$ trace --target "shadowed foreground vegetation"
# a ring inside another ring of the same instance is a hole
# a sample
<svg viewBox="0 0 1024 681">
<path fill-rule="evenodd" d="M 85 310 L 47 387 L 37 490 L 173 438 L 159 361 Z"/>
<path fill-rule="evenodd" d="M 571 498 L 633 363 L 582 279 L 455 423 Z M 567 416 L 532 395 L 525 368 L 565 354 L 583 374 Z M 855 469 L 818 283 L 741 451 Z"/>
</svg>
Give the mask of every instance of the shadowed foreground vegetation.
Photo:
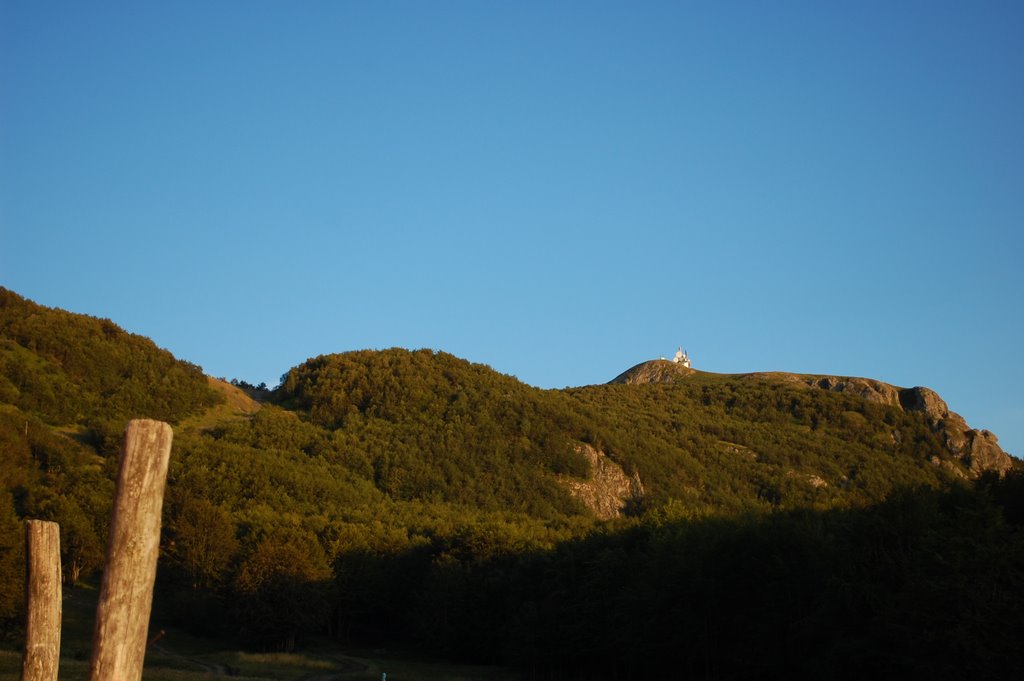
<svg viewBox="0 0 1024 681">
<path fill-rule="evenodd" d="M 346 678 L 380 678 L 376 669 L 403 669 L 401 661 L 372 662 L 373 655 L 330 652 L 354 647 L 397 646 L 426 658 L 516 667 L 522 678 L 577 679 L 703 678 L 861 679 L 875 675 L 917 679 L 1010 678 L 1024 661 L 1020 638 L 1024 625 L 1024 477 L 1014 473 L 1006 479 L 986 478 L 972 486 L 898 491 L 880 505 L 852 510 L 802 510 L 738 517 L 676 518 L 666 511 L 617 530 L 609 528 L 541 550 L 523 551 L 494 537 L 391 554 L 341 556 L 333 579 L 317 582 L 278 576 L 274 593 L 224 592 L 180 600 L 189 590 L 166 584 L 158 595 L 156 627 L 173 631 L 150 649 L 148 679 L 183 678 L 175 670 L 282 680 L 346 669 Z M 227 651 L 243 615 L 305 593 L 307 614 L 262 612 L 265 626 L 304 637 L 306 651 L 303 655 L 249 656 Z M 72 659 L 66 678 L 75 678 L 87 658 L 88 638 L 72 625 L 63 650 Z M 409 677 L 391 671 L 388 678 L 456 678 L 449 666 L 405 663 Z M 87 619 L 88 590 L 71 594 L 70 619 Z M 201 604 L 218 595 L 227 612 L 213 625 Z M 467 678 L 513 678 L 495 669 L 466 670 Z"/>
</svg>

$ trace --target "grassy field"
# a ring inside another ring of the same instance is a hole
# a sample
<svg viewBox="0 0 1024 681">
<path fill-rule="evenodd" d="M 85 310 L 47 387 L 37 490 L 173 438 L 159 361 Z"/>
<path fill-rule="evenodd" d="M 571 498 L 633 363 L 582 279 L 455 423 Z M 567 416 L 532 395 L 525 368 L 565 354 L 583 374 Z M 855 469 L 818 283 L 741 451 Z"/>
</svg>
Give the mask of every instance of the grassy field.
<svg viewBox="0 0 1024 681">
<path fill-rule="evenodd" d="M 232 679 L 243 681 L 331 681 L 336 680 L 379 681 L 386 672 L 388 681 L 516 681 L 521 678 L 501 669 L 485 667 L 463 666 L 384 658 L 357 657 L 338 654 L 331 657 L 320 653 L 290 654 L 254 654 L 237 651 L 224 651 L 217 653 L 192 657 L 185 657 L 157 652 L 148 654 L 143 675 L 144 681 L 170 681 Z M 89 662 L 62 656 L 59 675 L 60 681 L 84 681 L 88 680 Z M 21 653 L 3 650 L 0 654 L 0 681 L 16 681 L 20 678 Z"/>
<path fill-rule="evenodd" d="M 185 429 L 204 430 L 228 422 L 232 422 L 249 417 L 260 409 L 261 405 L 250 397 L 240 388 L 215 378 L 207 377 L 208 384 L 224 396 L 226 402 L 209 408 L 201 414 L 186 419 L 178 426 Z"/>
</svg>

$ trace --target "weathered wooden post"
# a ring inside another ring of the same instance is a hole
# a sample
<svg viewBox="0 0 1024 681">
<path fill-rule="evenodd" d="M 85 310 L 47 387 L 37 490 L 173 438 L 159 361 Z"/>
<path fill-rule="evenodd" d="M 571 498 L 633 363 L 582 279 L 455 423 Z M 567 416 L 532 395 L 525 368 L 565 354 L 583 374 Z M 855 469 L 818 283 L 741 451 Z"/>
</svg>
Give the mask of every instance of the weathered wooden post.
<svg viewBox="0 0 1024 681">
<path fill-rule="evenodd" d="M 56 681 L 58 673 L 61 631 L 62 591 L 59 525 L 55 522 L 28 520 L 26 524 L 26 598 L 27 602 L 26 635 L 21 681 Z"/>
<path fill-rule="evenodd" d="M 124 436 L 105 566 L 97 611 L 89 681 L 140 681 L 142 673 L 159 548 L 162 503 L 172 441 L 172 429 L 167 423 L 150 420 L 132 420 L 127 426 Z"/>
</svg>

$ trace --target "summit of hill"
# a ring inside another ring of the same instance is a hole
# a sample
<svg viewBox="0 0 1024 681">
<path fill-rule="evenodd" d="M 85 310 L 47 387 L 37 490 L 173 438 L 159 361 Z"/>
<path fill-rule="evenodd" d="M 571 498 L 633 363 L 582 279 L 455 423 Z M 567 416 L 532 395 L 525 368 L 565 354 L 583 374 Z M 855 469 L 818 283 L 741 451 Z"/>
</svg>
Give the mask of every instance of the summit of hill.
<svg viewBox="0 0 1024 681">
<path fill-rule="evenodd" d="M 975 477 L 987 471 L 1004 474 L 1014 466 L 1014 459 L 999 446 L 997 437 L 989 431 L 971 428 L 959 414 L 950 410 L 947 404 L 934 390 L 921 386 L 906 388 L 867 378 L 773 372 L 756 372 L 731 375 L 704 374 L 707 378 L 718 376 L 723 380 L 733 379 L 753 382 L 764 381 L 773 382 L 797 389 L 820 390 L 854 396 L 867 402 L 921 414 L 927 421 L 931 430 L 937 434 L 949 454 L 966 469 L 950 468 L 960 474 Z M 701 372 L 673 361 L 658 359 L 640 363 L 614 378 L 609 384 L 643 385 L 691 381 Z"/>
<path fill-rule="evenodd" d="M 669 383 L 694 375 L 697 370 L 673 361 L 661 359 L 642 362 L 634 366 L 617 376 L 608 383 L 613 384 L 631 384 Z"/>
</svg>

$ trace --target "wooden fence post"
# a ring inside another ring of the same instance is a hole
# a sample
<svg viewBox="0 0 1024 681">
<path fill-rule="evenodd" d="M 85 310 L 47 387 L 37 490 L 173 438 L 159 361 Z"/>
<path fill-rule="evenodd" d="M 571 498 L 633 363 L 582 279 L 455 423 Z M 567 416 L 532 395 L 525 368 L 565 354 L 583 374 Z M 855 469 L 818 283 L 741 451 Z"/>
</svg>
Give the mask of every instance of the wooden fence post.
<svg viewBox="0 0 1024 681">
<path fill-rule="evenodd" d="M 28 520 L 26 524 L 26 603 L 27 607 L 26 626 L 26 636 L 21 681 L 56 681 L 58 672 L 60 648 L 62 603 L 62 591 L 59 525 L 55 522 Z"/>
<path fill-rule="evenodd" d="M 124 436 L 105 566 L 97 611 L 89 681 L 140 681 L 142 673 L 159 547 L 162 504 L 172 441 L 172 429 L 167 423 L 150 420 L 132 420 L 127 426 Z"/>
</svg>

